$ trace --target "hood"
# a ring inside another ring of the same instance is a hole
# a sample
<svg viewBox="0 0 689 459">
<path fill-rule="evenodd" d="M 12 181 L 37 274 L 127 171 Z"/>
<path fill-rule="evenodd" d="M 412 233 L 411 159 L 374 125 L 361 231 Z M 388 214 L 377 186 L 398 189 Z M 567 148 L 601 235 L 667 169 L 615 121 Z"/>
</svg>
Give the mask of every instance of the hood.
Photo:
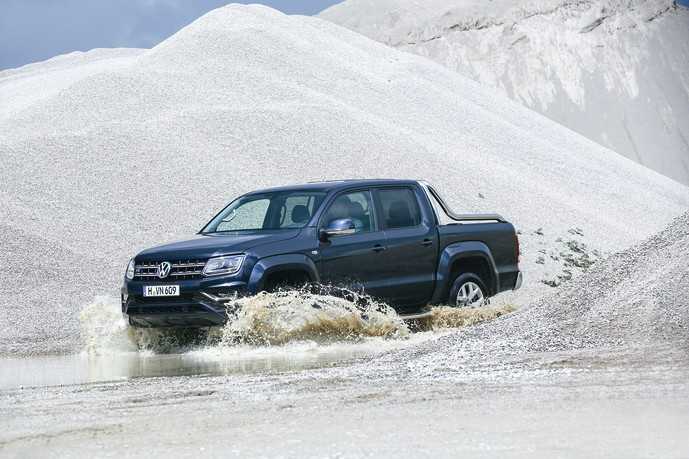
<svg viewBox="0 0 689 459">
<path fill-rule="evenodd" d="M 300 229 L 293 230 L 259 231 L 250 233 L 244 232 L 205 234 L 200 234 L 191 239 L 175 242 L 154 247 L 144 250 L 136 256 L 136 261 L 153 261 L 183 259 L 203 259 L 235 253 L 246 253 L 246 251 L 259 245 L 291 239 L 298 236 Z"/>
</svg>

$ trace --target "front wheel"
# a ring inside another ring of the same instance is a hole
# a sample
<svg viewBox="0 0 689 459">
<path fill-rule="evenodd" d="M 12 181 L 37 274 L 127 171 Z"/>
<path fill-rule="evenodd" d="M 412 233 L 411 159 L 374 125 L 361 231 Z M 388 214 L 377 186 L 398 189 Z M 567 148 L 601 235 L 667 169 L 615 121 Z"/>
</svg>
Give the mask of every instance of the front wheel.
<svg viewBox="0 0 689 459">
<path fill-rule="evenodd" d="M 451 306 L 462 307 L 481 307 L 488 303 L 487 292 L 485 287 L 480 277 L 472 273 L 464 273 L 456 278 L 450 290 L 449 303 Z"/>
</svg>

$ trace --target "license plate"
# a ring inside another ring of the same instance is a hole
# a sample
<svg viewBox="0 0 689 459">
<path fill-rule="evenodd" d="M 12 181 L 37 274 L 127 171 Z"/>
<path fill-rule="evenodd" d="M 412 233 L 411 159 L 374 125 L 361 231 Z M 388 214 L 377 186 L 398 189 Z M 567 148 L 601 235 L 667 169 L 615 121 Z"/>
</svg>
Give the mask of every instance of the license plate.
<svg viewBox="0 0 689 459">
<path fill-rule="evenodd" d="M 143 286 L 143 293 L 144 297 L 171 297 L 180 295 L 180 290 L 179 285 L 158 285 L 154 286 Z"/>
</svg>

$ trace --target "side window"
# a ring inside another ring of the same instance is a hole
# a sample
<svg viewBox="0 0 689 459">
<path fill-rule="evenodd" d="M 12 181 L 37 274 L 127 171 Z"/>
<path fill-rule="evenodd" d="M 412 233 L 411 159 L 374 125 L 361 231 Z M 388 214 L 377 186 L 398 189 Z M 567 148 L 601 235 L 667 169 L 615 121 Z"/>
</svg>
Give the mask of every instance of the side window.
<svg viewBox="0 0 689 459">
<path fill-rule="evenodd" d="M 358 233 L 361 232 L 368 232 L 372 231 L 374 226 L 373 215 L 373 209 L 371 195 L 369 191 L 359 191 L 341 195 L 336 198 L 327 211 L 322 221 L 322 226 L 327 226 L 334 220 L 348 218 L 352 220 Z"/>
<path fill-rule="evenodd" d="M 379 195 L 382 207 L 381 211 L 386 228 L 401 228 L 418 226 L 421 222 L 421 218 L 420 211 L 416 197 L 413 191 L 408 188 L 396 188 L 394 189 L 383 189 L 379 191 Z"/>
<path fill-rule="evenodd" d="M 294 195 L 286 198 L 280 214 L 280 228 L 300 228 L 304 226 L 311 217 L 313 210 L 315 200 L 313 196 L 307 195 Z"/>
<path fill-rule="evenodd" d="M 265 217 L 271 200 L 265 199 L 250 200 L 239 206 L 231 213 L 224 218 L 217 226 L 216 231 L 230 231 L 242 229 L 262 229 Z"/>
</svg>

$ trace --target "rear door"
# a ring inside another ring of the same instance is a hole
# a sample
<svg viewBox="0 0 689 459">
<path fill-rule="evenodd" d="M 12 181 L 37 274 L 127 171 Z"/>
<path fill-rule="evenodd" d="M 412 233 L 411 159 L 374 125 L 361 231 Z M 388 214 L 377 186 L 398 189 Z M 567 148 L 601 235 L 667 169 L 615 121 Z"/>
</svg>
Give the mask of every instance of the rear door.
<svg viewBox="0 0 689 459">
<path fill-rule="evenodd" d="M 351 288 L 356 290 L 363 288 L 365 292 L 373 296 L 379 296 L 383 273 L 380 269 L 384 262 L 385 252 L 385 235 L 376 220 L 373 197 L 370 189 L 342 192 L 330 203 L 319 223 L 319 228 L 325 228 L 331 220 L 350 218 L 354 222 L 356 229 L 355 234 L 331 237 L 329 241 L 320 243 L 319 272 L 322 283 Z"/>
<path fill-rule="evenodd" d="M 391 303 L 397 305 L 418 305 L 426 303 L 431 299 L 434 288 L 438 246 L 438 237 L 434 219 L 422 198 L 421 190 L 413 186 L 403 187 L 383 187 L 375 190 L 377 217 L 386 235 L 386 248 L 382 274 L 387 283 L 382 289 L 381 295 Z"/>
</svg>

